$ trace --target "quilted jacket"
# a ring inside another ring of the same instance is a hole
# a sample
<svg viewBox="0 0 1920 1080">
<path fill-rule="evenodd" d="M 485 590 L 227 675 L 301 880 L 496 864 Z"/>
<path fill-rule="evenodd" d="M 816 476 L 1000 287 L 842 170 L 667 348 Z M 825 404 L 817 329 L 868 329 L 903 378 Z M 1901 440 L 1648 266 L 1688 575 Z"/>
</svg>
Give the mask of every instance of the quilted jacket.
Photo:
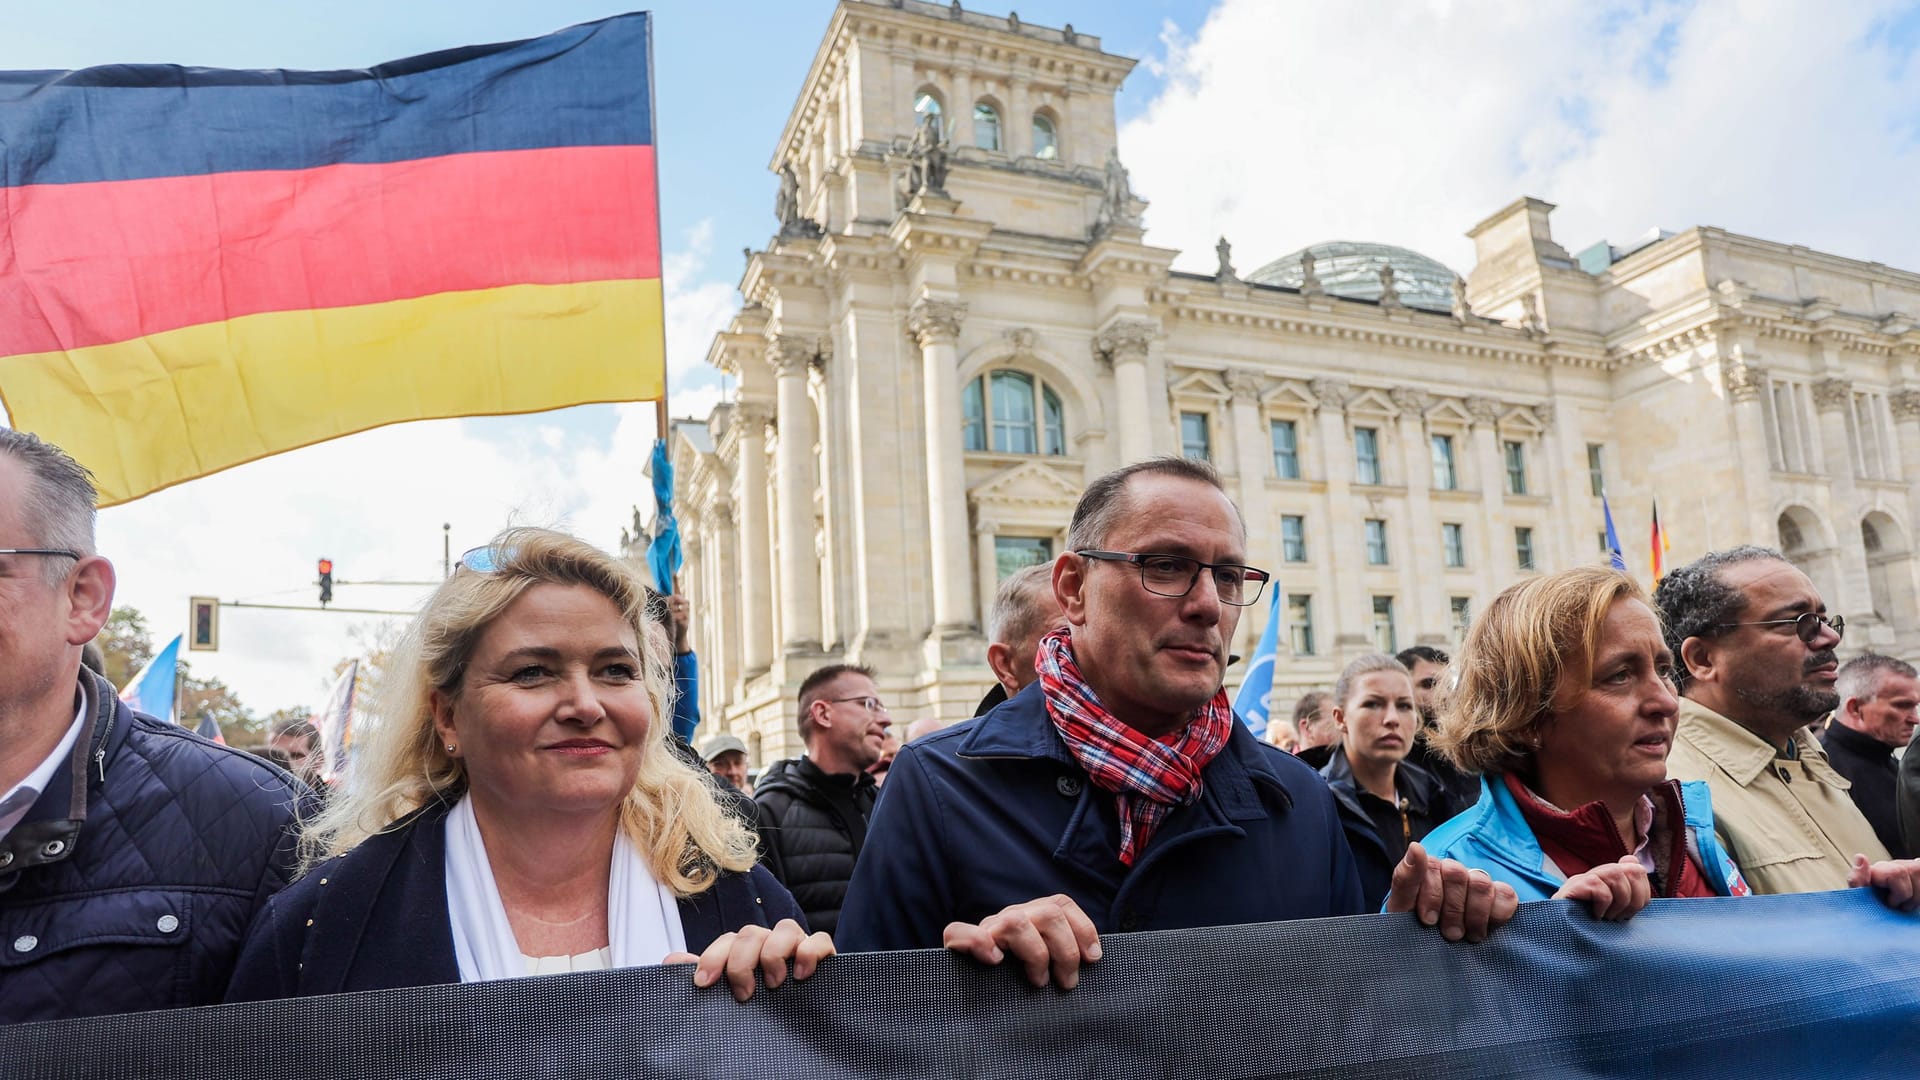
<svg viewBox="0 0 1920 1080">
<path fill-rule="evenodd" d="M 835 933 L 853 869 L 863 847 L 877 792 L 870 775 L 852 776 L 826 774 L 807 757 L 773 763 L 754 789 L 763 864 L 793 894 L 813 930 Z"/>
<path fill-rule="evenodd" d="M 88 727 L 26 816 L 0 843 L 0 1023 L 210 1004 L 220 1001 L 250 923 L 267 899 L 288 882 L 294 865 L 296 802 L 306 791 L 291 775 L 249 755 L 208 741 L 173 725 L 129 710 L 106 680 L 81 670 Z"/>
</svg>

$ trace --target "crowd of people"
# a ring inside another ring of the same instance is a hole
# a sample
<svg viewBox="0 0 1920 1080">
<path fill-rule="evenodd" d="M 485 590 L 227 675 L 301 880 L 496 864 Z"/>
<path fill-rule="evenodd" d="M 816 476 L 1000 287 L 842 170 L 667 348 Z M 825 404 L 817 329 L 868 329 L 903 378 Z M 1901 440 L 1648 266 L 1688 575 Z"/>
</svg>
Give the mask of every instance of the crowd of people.
<svg viewBox="0 0 1920 1080">
<path fill-rule="evenodd" d="M 1894 751 L 1913 736 L 1920 684 L 1908 663 L 1871 653 L 1838 664 L 1844 622 L 1780 552 L 1750 546 L 1715 553 L 1667 575 L 1651 598 L 1626 575 L 1598 567 L 1531 576 L 1498 595 L 1451 658 L 1430 647 L 1353 659 L 1330 691 L 1308 694 L 1263 742 L 1234 714 L 1224 687 L 1239 614 L 1265 597 L 1270 578 L 1247 561 L 1246 523 L 1209 467 L 1183 458 L 1150 459 L 1094 479 L 1075 508 L 1064 555 L 1003 581 L 992 604 L 987 657 L 998 684 L 971 721 L 896 731 L 876 671 L 834 663 L 805 677 L 792 706 L 805 753 L 751 775 L 738 738 L 697 736 L 686 599 L 654 597 L 624 561 L 550 529 L 511 529 L 465 555 L 410 625 L 339 783 L 317 785 L 311 729 L 276 733 L 285 768 L 132 711 L 82 658 L 112 609 L 114 567 L 94 546 L 95 489 L 84 468 L 35 436 L 0 428 L 0 944 L 0 1022 L 683 962 L 696 986 L 740 997 L 808 977 L 833 953 L 940 947 L 1069 991 L 1112 933 L 1378 913 L 1411 915 L 1449 943 L 1496 935 L 1523 902 L 1570 898 L 1601 919 L 1628 920 L 1654 899 L 1871 887 L 1893 908 L 1920 907 L 1920 781 Z"/>
</svg>

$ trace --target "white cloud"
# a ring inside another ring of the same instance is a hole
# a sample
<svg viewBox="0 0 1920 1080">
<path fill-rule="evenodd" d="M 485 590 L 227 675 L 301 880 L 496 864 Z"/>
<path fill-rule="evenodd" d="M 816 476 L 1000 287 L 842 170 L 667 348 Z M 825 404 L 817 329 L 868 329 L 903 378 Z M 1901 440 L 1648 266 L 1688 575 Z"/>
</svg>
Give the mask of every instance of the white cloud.
<svg viewBox="0 0 1920 1080">
<path fill-rule="evenodd" d="M 1912 179 L 1920 162 L 1915 136 L 1920 64 L 1891 45 L 1883 29 L 1902 6 L 1888 2 L 1818 5 L 1727 0 L 1512 4 L 1496 0 L 1358 0 L 1335 4 L 1223 0 L 1196 33 L 1165 35 L 1167 88 L 1119 137 L 1138 191 L 1151 200 L 1149 241 L 1187 251 L 1180 265 L 1210 270 L 1214 238 L 1227 233 L 1243 273 L 1306 244 L 1333 239 L 1380 241 L 1419 249 L 1465 272 L 1473 260 L 1464 230 L 1523 193 L 1556 201 L 1555 237 L 1572 250 L 1604 237 L 1623 242 L 1657 225 L 1676 230 L 1701 223 L 1920 270 L 1920 203 Z"/>
</svg>

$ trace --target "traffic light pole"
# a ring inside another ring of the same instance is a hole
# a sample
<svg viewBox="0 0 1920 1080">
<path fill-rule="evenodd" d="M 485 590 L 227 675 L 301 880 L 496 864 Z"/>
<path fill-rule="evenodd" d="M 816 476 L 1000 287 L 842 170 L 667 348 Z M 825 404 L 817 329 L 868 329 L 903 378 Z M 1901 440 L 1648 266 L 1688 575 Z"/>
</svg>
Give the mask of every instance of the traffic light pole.
<svg viewBox="0 0 1920 1080">
<path fill-rule="evenodd" d="M 411 616 L 419 613 L 415 611 L 409 611 L 310 606 L 242 602 L 237 601 L 219 601 L 220 607 L 335 613 L 402 616 Z"/>
</svg>

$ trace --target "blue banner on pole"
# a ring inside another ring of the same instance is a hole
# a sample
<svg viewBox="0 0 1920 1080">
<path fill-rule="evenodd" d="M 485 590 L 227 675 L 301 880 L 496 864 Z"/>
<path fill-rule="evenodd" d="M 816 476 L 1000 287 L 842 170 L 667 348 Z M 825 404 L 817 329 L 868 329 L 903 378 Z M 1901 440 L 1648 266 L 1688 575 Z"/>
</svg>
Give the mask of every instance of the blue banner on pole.
<svg viewBox="0 0 1920 1080">
<path fill-rule="evenodd" d="M 119 692 L 119 698 L 132 709 L 163 720 L 179 722 L 174 713 L 177 678 L 177 665 L 181 636 L 177 635 L 152 658 Z"/>
<path fill-rule="evenodd" d="M 1283 593 L 1276 583 L 1271 600 L 1269 619 L 1235 698 L 1233 708 L 1256 737 L 1264 738 L 1270 722 L 1270 697 L 1277 654 Z"/>
<path fill-rule="evenodd" d="M 668 457 L 667 444 L 664 438 L 656 441 L 651 461 L 651 479 L 656 501 L 656 512 L 653 525 L 653 537 L 648 546 L 648 562 L 654 578 L 656 590 L 663 595 L 671 595 L 674 590 L 674 577 L 683 564 L 684 558 L 676 519 L 673 512 L 673 468 Z"/>
<path fill-rule="evenodd" d="M 1625 574 L 1627 568 L 1622 547 L 1618 537 L 1607 499 L 1603 491 L 1602 495 L 1605 536 L 1611 567 Z"/>
</svg>

